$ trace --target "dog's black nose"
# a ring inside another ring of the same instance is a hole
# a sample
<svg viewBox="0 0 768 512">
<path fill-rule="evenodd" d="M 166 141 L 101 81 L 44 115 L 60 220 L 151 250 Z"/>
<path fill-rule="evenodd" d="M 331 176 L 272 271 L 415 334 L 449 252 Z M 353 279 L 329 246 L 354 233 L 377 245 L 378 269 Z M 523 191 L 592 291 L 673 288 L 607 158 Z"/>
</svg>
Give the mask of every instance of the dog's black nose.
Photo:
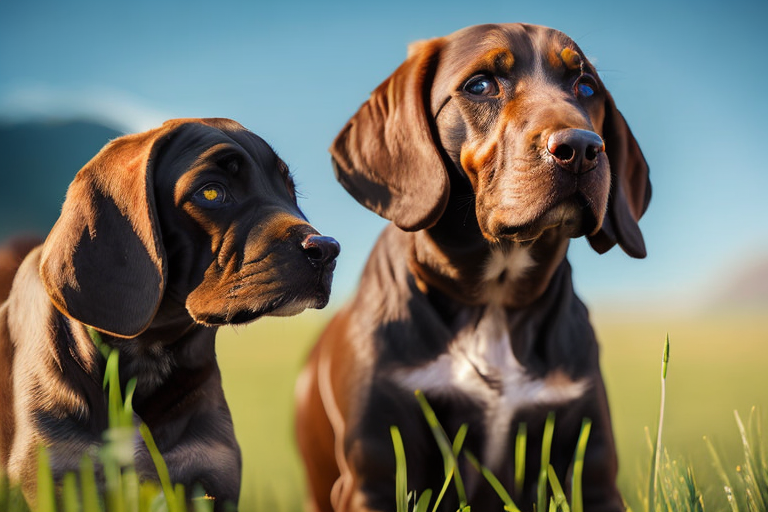
<svg viewBox="0 0 768 512">
<path fill-rule="evenodd" d="M 604 143 L 602 138 L 597 134 L 591 131 L 579 129 L 562 129 L 549 136 L 547 143 L 547 150 L 554 158 L 558 165 L 572 173 L 579 174 L 588 172 L 596 167 L 599 154 L 604 151 Z"/>
<path fill-rule="evenodd" d="M 334 262 L 340 251 L 340 245 L 334 238 L 326 236 L 316 235 L 308 235 L 302 243 L 302 247 L 311 263 L 316 266 L 327 266 Z"/>
</svg>

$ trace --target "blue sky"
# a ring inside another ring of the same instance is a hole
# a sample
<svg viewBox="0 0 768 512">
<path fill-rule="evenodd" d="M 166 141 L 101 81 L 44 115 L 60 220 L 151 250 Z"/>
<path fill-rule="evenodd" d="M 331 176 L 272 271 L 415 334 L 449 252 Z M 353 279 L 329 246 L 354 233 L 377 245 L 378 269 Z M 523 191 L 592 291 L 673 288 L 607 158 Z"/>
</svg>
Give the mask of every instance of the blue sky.
<svg viewBox="0 0 768 512">
<path fill-rule="evenodd" d="M 301 203 L 310 220 L 324 233 L 335 237 L 343 244 L 334 299 L 344 300 L 353 290 L 365 257 L 385 222 L 361 207 L 334 181 L 327 149 L 334 136 L 369 94 L 404 59 L 409 42 L 444 35 L 472 24 L 519 21 L 556 27 L 574 38 L 595 64 L 635 134 L 650 165 L 654 194 L 649 211 L 641 222 L 649 254 L 646 260 L 632 260 L 616 248 L 600 257 L 579 240 L 570 247 L 577 289 L 586 301 L 621 304 L 640 298 L 679 306 L 699 302 L 740 267 L 768 254 L 768 129 L 768 28 L 768 0 L 714 2 L 525 1 L 436 1 L 242 2 L 220 1 L 46 2 L 0 2 L 0 118 L 93 116 L 129 131 L 147 129 L 171 117 L 221 116 L 234 118 L 269 141 L 292 168 L 303 195 Z"/>
</svg>

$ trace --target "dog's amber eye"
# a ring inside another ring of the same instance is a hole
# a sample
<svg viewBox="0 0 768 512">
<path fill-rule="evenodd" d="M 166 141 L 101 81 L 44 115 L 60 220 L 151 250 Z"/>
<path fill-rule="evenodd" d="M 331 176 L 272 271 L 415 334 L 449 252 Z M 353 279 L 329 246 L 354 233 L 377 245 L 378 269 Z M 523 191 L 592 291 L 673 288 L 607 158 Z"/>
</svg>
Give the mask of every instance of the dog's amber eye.
<svg viewBox="0 0 768 512">
<path fill-rule="evenodd" d="M 196 192 L 195 197 L 201 204 L 208 206 L 217 206 L 227 202 L 227 197 L 226 190 L 220 185 L 212 183 L 204 186 Z"/>
<path fill-rule="evenodd" d="M 480 74 L 469 79 L 464 85 L 462 89 L 465 92 L 471 95 L 476 96 L 489 97 L 497 95 L 499 92 L 499 88 L 495 79 L 485 74 Z"/>
<path fill-rule="evenodd" d="M 574 86 L 574 91 L 576 95 L 584 98 L 588 98 L 594 95 L 597 88 L 595 80 L 589 75 L 582 75 L 576 82 Z"/>
</svg>

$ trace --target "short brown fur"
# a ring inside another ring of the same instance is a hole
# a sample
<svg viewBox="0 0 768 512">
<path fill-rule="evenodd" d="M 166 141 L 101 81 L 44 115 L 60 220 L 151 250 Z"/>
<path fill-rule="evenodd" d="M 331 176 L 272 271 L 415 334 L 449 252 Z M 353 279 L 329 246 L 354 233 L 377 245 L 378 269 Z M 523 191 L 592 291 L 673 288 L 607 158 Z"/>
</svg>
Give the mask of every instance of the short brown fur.
<svg viewBox="0 0 768 512">
<path fill-rule="evenodd" d="M 443 480 L 441 455 L 414 398 L 414 389 L 423 390 L 451 439 L 463 423 L 469 426 L 464 446 L 492 470 L 524 511 L 535 502 L 542 431 L 548 411 L 557 412 L 551 463 L 564 484 L 583 418 L 594 422 L 584 465 L 584 510 L 614 512 L 624 509 L 616 484 L 617 462 L 596 340 L 585 308 L 574 292 L 566 254 L 570 239 L 583 236 L 601 254 L 617 244 L 632 257 L 646 256 L 638 222 L 650 199 L 648 168 L 635 139 L 593 67 L 567 35 L 544 27 L 513 24 L 477 26 L 413 46 L 406 61 L 385 80 L 342 130 L 330 148 L 338 180 L 361 204 L 393 222 L 381 234 L 364 270 L 356 296 L 330 323 L 312 352 L 297 386 L 297 435 L 310 486 L 310 510 L 325 512 L 391 511 L 395 509 L 395 463 L 389 427 L 396 424 L 405 442 L 409 491 L 439 493 Z M 462 456 L 458 459 L 471 510 L 502 510 L 503 502 Z M 514 435 L 522 422 L 528 424 L 527 467 L 522 492 L 514 492 Z M 453 512 L 459 508 L 454 491 L 447 492 L 439 510 Z M 497 61 L 500 46 L 508 50 L 513 66 L 488 68 Z M 395 98 L 383 94 L 388 90 L 402 91 Z"/>
<path fill-rule="evenodd" d="M 106 362 L 88 334 L 91 327 L 100 333 L 103 343 L 118 351 L 123 385 L 131 378 L 138 379 L 132 401 L 136 423 L 146 422 L 168 466 L 172 480 L 192 492 L 198 484 L 214 499 L 217 511 L 239 500 L 241 459 L 215 356 L 215 332 L 220 325 L 250 322 L 264 315 L 290 315 L 309 307 L 320 308 L 327 304 L 338 243 L 318 234 L 301 214 L 287 167 L 264 141 L 232 120 L 222 119 L 179 119 L 143 133 L 124 136 L 109 143 L 76 176 L 68 190 L 61 215 L 43 244 L 31 250 L 17 271 L 7 300 L 0 307 L 0 469 L 34 504 L 38 445 L 47 447 L 55 481 L 79 467 L 81 457 L 103 443 L 102 435 L 107 426 L 107 404 L 102 384 Z M 134 457 L 141 479 L 157 478 L 151 456 L 137 434 Z"/>
</svg>

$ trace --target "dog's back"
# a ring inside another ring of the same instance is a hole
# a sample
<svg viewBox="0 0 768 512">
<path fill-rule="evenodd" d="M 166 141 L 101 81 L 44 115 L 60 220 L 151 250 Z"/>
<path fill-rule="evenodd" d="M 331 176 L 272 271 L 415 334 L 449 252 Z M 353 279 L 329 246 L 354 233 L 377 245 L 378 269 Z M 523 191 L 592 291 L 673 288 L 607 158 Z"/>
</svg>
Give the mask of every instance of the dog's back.
<svg viewBox="0 0 768 512">
<path fill-rule="evenodd" d="M 20 266 L 25 258 L 43 240 L 31 235 L 19 235 L 4 242 L 0 247 L 0 468 L 6 467 L 8 460 L 11 443 L 14 433 L 12 429 L 13 391 L 11 372 L 13 357 L 13 348 L 8 335 L 7 312 L 6 300 L 9 296 L 13 281 Z"/>
<path fill-rule="evenodd" d="M 4 242 L 0 247 L 0 304 L 8 298 L 13 281 L 20 264 L 32 249 L 43 242 L 43 240 L 33 235 L 18 235 Z"/>
</svg>

